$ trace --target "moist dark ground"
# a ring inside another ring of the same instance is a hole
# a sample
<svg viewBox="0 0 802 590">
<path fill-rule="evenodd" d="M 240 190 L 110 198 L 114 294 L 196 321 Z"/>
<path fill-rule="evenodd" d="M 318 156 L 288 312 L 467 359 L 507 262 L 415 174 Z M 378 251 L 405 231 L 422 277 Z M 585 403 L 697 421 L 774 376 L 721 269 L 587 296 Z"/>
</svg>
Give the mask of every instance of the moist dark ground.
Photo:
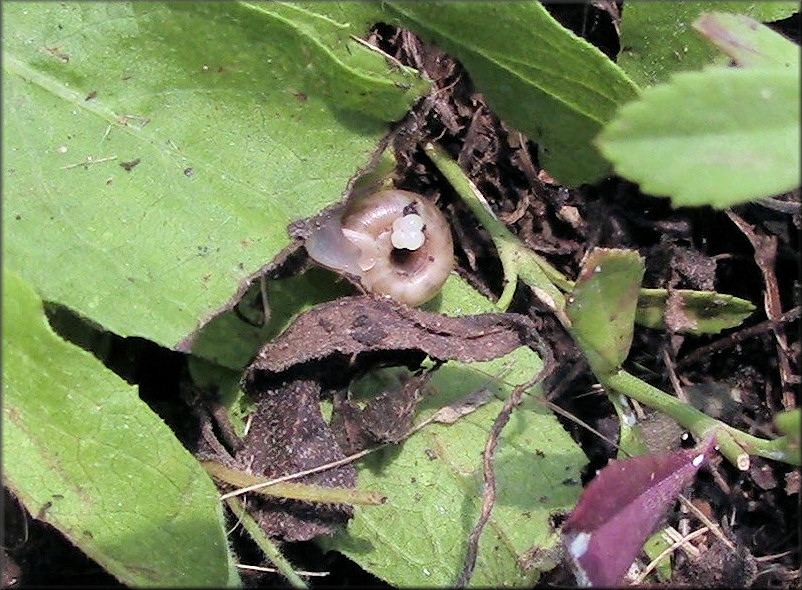
<svg viewBox="0 0 802 590">
<path fill-rule="evenodd" d="M 800 271 L 798 190 L 770 201 L 739 206 L 728 213 L 707 208 L 673 209 L 667 200 L 641 194 L 637 186 L 615 177 L 592 186 L 568 189 L 553 183 L 538 165 L 536 145 L 496 118 L 459 64 L 407 32 L 381 24 L 374 28 L 369 40 L 404 63 L 421 69 L 435 82 L 435 91 L 394 129 L 393 142 L 400 159 L 398 186 L 434 197 L 452 221 L 460 273 L 483 293 L 496 298 L 502 285 L 501 268 L 490 241 L 418 147 L 420 141 L 436 139 L 461 163 L 500 217 L 527 244 L 571 278 L 576 276 L 585 253 L 597 246 L 635 249 L 646 258 L 645 284 L 652 287 L 715 290 L 752 301 L 759 308 L 740 327 L 715 336 L 690 337 L 637 327 L 629 362 L 642 378 L 670 392 L 672 372 L 680 384 L 721 399 L 725 422 L 761 437 L 771 433 L 771 418 L 778 412 L 796 407 L 800 376 Z M 738 548 L 737 556 L 708 539 L 696 561 L 678 553 L 674 585 L 800 588 L 799 470 L 791 466 L 755 458 L 745 473 L 720 460 L 700 475 L 689 495 L 721 527 Z M 5 493 L 3 587 L 119 585 L 109 574 L 68 543 L 58 532 L 29 515 Z M 545 384 L 551 400 L 615 440 L 618 420 L 606 397 L 593 390 L 595 381 L 570 338 L 524 288 L 519 288 L 511 310 L 531 316 L 558 359 L 558 368 Z M 142 340 L 108 337 L 105 362 L 130 382 L 139 384 L 142 397 L 173 425 L 182 413 L 178 393 L 184 373 L 185 357 Z M 386 586 L 337 553 L 323 555 L 311 541 L 285 545 L 286 554 L 298 568 L 331 572 L 327 578 L 308 580 L 312 586 Z M 561 22 L 614 58 L 620 49 L 611 13 L 585 5 L 557 5 L 549 8 Z M 616 454 L 613 447 L 566 419 L 563 424 L 590 457 L 586 480 Z M 654 440 L 677 447 L 682 433 L 671 422 L 646 412 Z M 242 563 L 260 563 L 261 557 L 249 540 L 234 532 L 234 543 Z M 563 567 L 543 575 L 540 584 L 574 585 L 574 580 Z M 246 585 L 285 585 L 277 576 L 242 573 Z M 799 15 L 774 25 L 798 43 Z M 65 310 L 50 309 L 51 322 L 58 328 Z M 667 521 L 678 528 L 685 517 L 678 508 Z M 72 339 L 90 348 L 87 340 Z"/>
</svg>

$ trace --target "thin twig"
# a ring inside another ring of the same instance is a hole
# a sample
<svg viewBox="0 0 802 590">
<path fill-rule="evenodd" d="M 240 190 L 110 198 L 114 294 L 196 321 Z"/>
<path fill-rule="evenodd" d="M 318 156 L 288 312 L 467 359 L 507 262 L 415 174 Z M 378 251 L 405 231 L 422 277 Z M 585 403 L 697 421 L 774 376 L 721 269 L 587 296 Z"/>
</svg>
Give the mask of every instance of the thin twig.
<svg viewBox="0 0 802 590">
<path fill-rule="evenodd" d="M 771 320 L 777 320 L 782 314 L 782 307 L 776 270 L 776 263 L 778 244 L 778 237 L 765 234 L 730 210 L 726 210 L 726 214 L 748 239 L 754 250 L 754 259 L 763 277 L 764 285 L 764 307 L 767 318 Z M 792 374 L 789 358 L 789 345 L 782 326 L 772 326 L 777 346 L 777 358 L 781 383 L 783 408 L 788 411 L 796 407 L 791 384 Z M 773 406 L 770 397 L 766 400 L 770 408 Z"/>
<path fill-rule="evenodd" d="M 708 532 L 709 530 L 707 526 L 703 526 L 703 527 L 681 538 L 663 551 L 651 561 L 651 562 L 643 571 L 634 582 L 635 585 L 642 583 L 645 579 L 656 567 L 662 559 L 673 552 L 682 545 Z"/>
<path fill-rule="evenodd" d="M 569 411 L 564 409 L 548 399 L 536 395 L 529 398 L 571 421 L 595 435 L 609 445 L 617 450 L 621 450 L 617 442 L 608 437 L 574 414 Z M 503 379 L 498 379 L 502 383 L 514 387 L 515 385 Z M 495 377 L 488 373 L 479 369 L 475 369 L 479 372 L 481 372 L 491 377 Z M 553 389 L 547 393 L 549 397 L 553 397 Z M 601 395 L 594 392 L 593 395 Z"/>
<path fill-rule="evenodd" d="M 240 569 L 268 573 L 280 573 L 278 569 L 269 567 L 242 564 L 236 563 L 236 567 Z M 300 576 L 317 577 L 324 577 L 330 575 L 330 572 L 315 572 L 311 571 L 295 570 L 295 573 Z"/>
<path fill-rule="evenodd" d="M 737 554 L 737 550 L 735 546 L 724 534 L 719 526 L 709 518 L 684 495 L 680 494 L 679 498 L 680 502 L 698 518 L 733 554 Z"/>
<path fill-rule="evenodd" d="M 300 478 L 312 474 L 335 468 L 355 461 L 385 446 L 390 443 L 385 443 L 379 446 L 361 451 L 338 460 L 323 464 L 313 468 L 279 477 L 269 481 L 241 488 L 225 494 L 220 497 L 221 500 L 226 500 L 230 498 L 267 487 L 280 483 Z"/>
<path fill-rule="evenodd" d="M 468 548 L 463 569 L 455 585 L 458 588 L 464 588 L 468 583 L 474 570 L 478 553 L 479 538 L 490 516 L 496 497 L 496 483 L 494 467 L 494 457 L 500 434 L 502 430 L 509 420 L 513 408 L 519 404 L 526 389 L 536 383 L 537 377 L 531 381 L 515 387 L 505 402 L 504 407 L 495 419 L 486 443 L 483 454 L 484 486 L 480 516 L 478 521 L 468 539 Z"/>
<path fill-rule="evenodd" d="M 112 161 L 117 159 L 116 155 L 106 157 L 102 158 L 96 160 L 89 156 L 84 161 L 76 163 L 63 166 L 59 169 L 63 170 L 67 170 L 83 166 L 86 168 L 91 165 Z"/>
<path fill-rule="evenodd" d="M 484 528 L 488 521 L 496 498 L 496 483 L 494 465 L 495 453 L 501 432 L 509 421 L 512 411 L 521 401 L 525 391 L 540 384 L 552 371 L 555 363 L 553 354 L 537 333 L 533 344 L 540 354 L 543 361 L 543 365 L 534 378 L 527 382 L 517 385 L 505 401 L 504 405 L 494 422 L 486 442 L 483 455 L 484 486 L 480 516 L 468 539 L 468 546 L 463 569 L 454 587 L 464 588 L 469 582 L 475 568 L 478 551 L 479 540 Z"/>
<path fill-rule="evenodd" d="M 776 560 L 785 557 L 789 555 L 794 551 L 788 550 L 783 552 L 764 556 L 756 557 L 754 558 L 756 562 L 766 562 Z"/>
<path fill-rule="evenodd" d="M 676 397 L 686 403 L 690 402 L 676 374 L 675 368 L 675 364 L 672 360 L 667 347 L 662 347 L 662 354 L 664 365 L 668 373 L 669 380 L 675 393 Z"/>
</svg>

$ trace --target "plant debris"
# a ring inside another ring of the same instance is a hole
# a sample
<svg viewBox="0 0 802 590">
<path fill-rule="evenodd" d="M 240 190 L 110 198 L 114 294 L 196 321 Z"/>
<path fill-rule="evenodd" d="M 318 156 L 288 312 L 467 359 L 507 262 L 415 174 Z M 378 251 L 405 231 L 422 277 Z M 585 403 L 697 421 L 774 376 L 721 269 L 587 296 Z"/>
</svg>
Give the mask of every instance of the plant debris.
<svg viewBox="0 0 802 590">
<path fill-rule="evenodd" d="M 485 361 L 500 357 L 533 340 L 535 326 L 531 319 L 518 314 L 494 313 L 457 317 L 451 317 L 408 307 L 389 298 L 368 296 L 352 296 L 319 305 L 302 315 L 278 338 L 267 343 L 259 352 L 247 372 L 246 381 L 252 381 L 258 372 L 279 373 L 299 364 L 335 355 L 345 359 L 361 353 L 376 351 L 420 351 L 435 359 L 465 362 Z"/>
<path fill-rule="evenodd" d="M 120 166 L 128 172 L 132 171 L 135 167 L 141 163 L 141 158 L 136 158 L 133 160 L 120 162 Z"/>
<path fill-rule="evenodd" d="M 426 355 L 438 361 L 453 360 L 464 362 L 492 360 L 533 341 L 535 326 L 529 318 L 517 314 L 499 313 L 454 317 L 410 308 L 386 298 L 367 295 L 347 297 L 321 304 L 299 316 L 280 336 L 264 345 L 244 375 L 243 386 L 256 405 L 250 430 L 242 443 L 228 446 L 239 449 L 231 455 L 209 437 L 209 427 L 201 438 L 198 456 L 223 463 L 226 467 L 274 479 L 344 460 L 344 449 L 350 453 L 376 444 L 401 441 L 408 434 L 422 388 L 429 374 L 413 375 L 397 388 L 380 393 L 362 409 L 345 398 L 340 389 L 377 362 L 418 365 Z M 331 534 L 353 514 L 351 506 L 259 497 L 250 500 L 248 510 L 269 536 L 292 541 L 306 540 L 322 534 Z M 326 487 L 353 488 L 356 484 L 356 470 L 348 463 L 299 477 L 297 482 Z M 320 400 L 323 393 L 334 395 L 335 413 L 330 426 L 321 415 Z M 224 433 L 231 431 L 225 427 L 218 429 Z"/>
<path fill-rule="evenodd" d="M 335 393 L 331 425 L 342 449 L 350 454 L 384 443 L 398 443 L 409 435 L 423 387 L 429 379 L 430 373 L 409 376 L 399 386 L 382 392 L 366 403 L 362 409 L 342 392 Z"/>
<path fill-rule="evenodd" d="M 252 472 L 272 478 L 299 472 L 345 458 L 344 454 L 337 444 L 320 411 L 320 385 L 312 379 L 297 379 L 287 382 L 278 382 L 274 388 L 261 388 L 257 391 L 247 388 L 257 404 L 251 428 L 242 451 L 235 456 L 238 463 Z M 306 540 L 321 534 L 331 534 L 352 515 L 352 507 L 344 505 L 315 505 L 295 500 L 254 499 L 250 511 L 267 535 L 288 540 Z M 305 476 L 297 481 L 303 483 L 328 487 L 354 488 L 356 484 L 356 471 L 352 465 L 343 465 L 335 468 Z"/>
</svg>

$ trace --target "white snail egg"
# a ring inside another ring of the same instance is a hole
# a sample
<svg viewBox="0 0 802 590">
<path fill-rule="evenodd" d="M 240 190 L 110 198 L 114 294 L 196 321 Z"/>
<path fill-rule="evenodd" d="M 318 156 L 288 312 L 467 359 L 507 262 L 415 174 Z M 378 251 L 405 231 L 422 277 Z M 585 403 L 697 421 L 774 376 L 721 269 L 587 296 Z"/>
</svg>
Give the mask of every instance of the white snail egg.
<svg viewBox="0 0 802 590">
<path fill-rule="evenodd" d="M 392 226 L 391 242 L 394 248 L 414 251 L 418 249 L 423 245 L 425 238 L 423 233 L 424 223 L 423 218 L 417 214 L 408 214 L 394 220 Z"/>
</svg>

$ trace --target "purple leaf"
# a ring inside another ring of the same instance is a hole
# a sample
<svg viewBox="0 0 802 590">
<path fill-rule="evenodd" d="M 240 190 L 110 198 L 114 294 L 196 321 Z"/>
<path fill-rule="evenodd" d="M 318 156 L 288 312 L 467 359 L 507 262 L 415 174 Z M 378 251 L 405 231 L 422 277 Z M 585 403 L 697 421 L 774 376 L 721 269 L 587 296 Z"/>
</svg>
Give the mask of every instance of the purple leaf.
<svg viewBox="0 0 802 590">
<path fill-rule="evenodd" d="M 573 512 L 563 525 L 563 542 L 579 583 L 588 586 L 614 586 L 619 584 L 645 542 L 665 513 L 684 489 L 691 484 L 698 470 L 715 446 L 715 439 L 710 437 L 695 449 L 684 449 L 668 454 L 640 456 L 621 461 L 612 460 L 587 486 Z"/>
</svg>

